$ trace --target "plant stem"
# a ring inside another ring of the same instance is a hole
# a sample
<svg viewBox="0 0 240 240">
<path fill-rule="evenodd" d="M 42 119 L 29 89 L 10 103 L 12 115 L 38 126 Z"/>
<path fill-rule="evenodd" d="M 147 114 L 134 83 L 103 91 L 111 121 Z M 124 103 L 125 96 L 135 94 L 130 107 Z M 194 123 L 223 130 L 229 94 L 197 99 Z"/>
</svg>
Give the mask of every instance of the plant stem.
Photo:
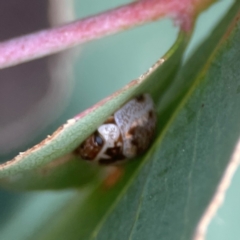
<svg viewBox="0 0 240 240">
<path fill-rule="evenodd" d="M 204 5 L 203 2 L 212 2 L 215 0 L 141 0 L 129 4 L 100 14 L 83 19 L 55 28 L 41 31 L 20 37 L 0 43 L 0 69 L 3 68 L 16 65 L 34 59 L 49 55 L 88 41 L 121 31 L 151 21 L 159 19 L 159 18 L 167 15 L 173 17 L 180 26 L 182 30 L 188 31 L 192 28 L 194 12 L 196 14 L 196 6 Z"/>
</svg>

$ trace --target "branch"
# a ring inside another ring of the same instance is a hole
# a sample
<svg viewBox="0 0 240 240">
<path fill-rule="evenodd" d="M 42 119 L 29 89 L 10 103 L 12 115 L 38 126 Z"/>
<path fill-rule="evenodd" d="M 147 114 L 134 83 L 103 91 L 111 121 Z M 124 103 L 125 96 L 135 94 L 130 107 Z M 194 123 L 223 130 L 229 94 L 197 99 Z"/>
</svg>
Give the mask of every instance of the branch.
<svg viewBox="0 0 240 240">
<path fill-rule="evenodd" d="M 167 15 L 173 17 L 180 26 L 182 30 L 189 31 L 192 27 L 197 10 L 196 9 L 204 8 L 215 0 L 141 0 L 115 9 L 114 9 L 98 15 L 83 19 L 52 29 L 40 31 L 35 33 L 23 36 L 0 43 L 0 69 L 3 68 L 16 65 L 34 59 L 49 55 L 88 41 L 121 31 L 151 21 L 159 19 L 159 18 Z"/>
</svg>

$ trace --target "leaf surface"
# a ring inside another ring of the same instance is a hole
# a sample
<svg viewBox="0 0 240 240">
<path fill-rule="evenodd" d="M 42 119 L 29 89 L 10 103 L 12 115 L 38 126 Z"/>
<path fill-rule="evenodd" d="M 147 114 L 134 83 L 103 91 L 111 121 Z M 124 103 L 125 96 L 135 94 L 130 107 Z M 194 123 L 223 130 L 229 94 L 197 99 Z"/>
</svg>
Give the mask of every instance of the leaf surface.
<svg viewBox="0 0 240 240">
<path fill-rule="evenodd" d="M 122 89 L 83 112 L 72 119 L 71 119 L 43 141 L 37 145 L 23 153 L 22 153 L 12 160 L 4 164 L 0 165 L 0 178 L 4 178 L 1 182 L 6 187 L 20 189 L 55 189 L 80 186 L 85 184 L 87 179 L 90 183 L 94 176 L 98 177 L 97 169 L 83 164 L 79 164 L 75 157 L 71 152 L 109 116 L 128 100 L 141 93 L 147 92 L 151 94 L 155 102 L 160 100 L 174 79 L 174 75 L 176 71 L 181 63 L 181 57 L 188 41 L 189 35 L 181 32 L 176 42 L 164 57 L 160 59 L 157 63 L 138 79 L 131 82 Z M 63 176 L 69 180 L 64 183 Z M 83 173 L 84 177 L 78 176 Z"/>
<path fill-rule="evenodd" d="M 159 128 L 159 134 L 153 146 L 141 161 L 129 164 L 123 179 L 114 188 L 106 191 L 101 186 L 88 195 L 83 203 L 78 202 L 78 195 L 61 212 L 50 220 L 54 223 L 40 235 L 38 235 L 39 239 L 97 239 L 191 239 L 199 220 L 209 203 L 227 166 L 240 133 L 240 127 L 239 123 L 240 113 L 239 77 L 240 73 L 239 64 L 240 37 L 239 16 L 240 3 L 236 2 L 227 15 L 212 34 L 179 73 L 177 79 L 184 84 L 185 71 L 191 71 L 191 79 L 185 79 L 187 87 L 183 85 L 175 101 L 175 111 L 170 115 L 172 107 L 162 112 L 160 120 L 164 126 Z M 215 42 L 211 48 L 207 47 L 210 42 Z M 198 56 L 204 60 L 199 60 Z"/>
</svg>

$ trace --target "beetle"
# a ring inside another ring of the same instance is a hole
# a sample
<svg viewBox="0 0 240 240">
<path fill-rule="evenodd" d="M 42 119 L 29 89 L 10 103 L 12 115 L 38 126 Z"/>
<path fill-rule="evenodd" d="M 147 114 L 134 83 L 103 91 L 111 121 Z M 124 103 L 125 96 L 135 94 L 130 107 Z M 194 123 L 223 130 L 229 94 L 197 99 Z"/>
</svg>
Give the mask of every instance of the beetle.
<svg viewBox="0 0 240 240">
<path fill-rule="evenodd" d="M 122 163 L 139 155 L 146 151 L 150 145 L 153 139 L 156 126 L 157 118 L 154 106 L 154 102 L 149 94 L 145 93 L 138 96 L 132 99 L 125 104 L 106 120 L 103 124 L 98 127 L 96 131 L 85 140 L 75 151 L 75 153 L 85 160 L 103 165 L 114 165 Z"/>
</svg>

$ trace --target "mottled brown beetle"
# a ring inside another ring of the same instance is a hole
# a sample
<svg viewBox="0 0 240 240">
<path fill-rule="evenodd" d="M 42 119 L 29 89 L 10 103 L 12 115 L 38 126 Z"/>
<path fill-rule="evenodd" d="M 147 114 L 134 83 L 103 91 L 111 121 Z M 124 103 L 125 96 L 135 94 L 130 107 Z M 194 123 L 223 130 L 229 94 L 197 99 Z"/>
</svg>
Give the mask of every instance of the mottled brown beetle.
<svg viewBox="0 0 240 240">
<path fill-rule="evenodd" d="M 103 165 L 112 165 L 120 163 L 127 159 L 131 159 L 147 150 L 153 138 L 157 119 L 153 101 L 149 94 L 143 94 L 131 100 L 124 105 L 111 116 L 91 135 L 74 151 L 83 159 Z"/>
</svg>

